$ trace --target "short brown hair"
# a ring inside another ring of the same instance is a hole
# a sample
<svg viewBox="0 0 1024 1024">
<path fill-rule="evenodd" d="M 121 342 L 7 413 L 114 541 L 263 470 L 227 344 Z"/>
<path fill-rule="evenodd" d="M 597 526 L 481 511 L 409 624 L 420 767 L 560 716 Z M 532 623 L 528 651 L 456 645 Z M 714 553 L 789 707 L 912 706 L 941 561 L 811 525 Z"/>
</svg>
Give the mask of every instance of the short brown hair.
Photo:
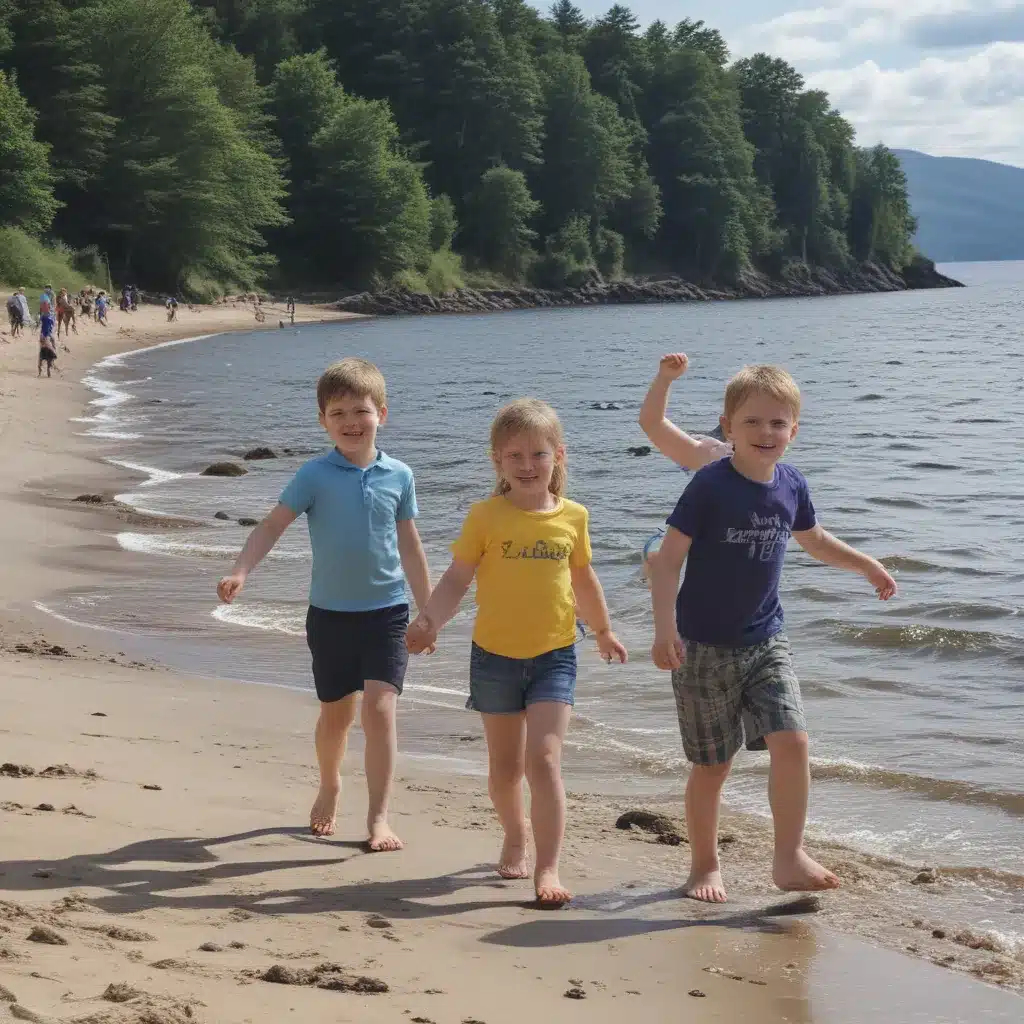
<svg viewBox="0 0 1024 1024">
<path fill-rule="evenodd" d="M 321 413 L 325 412 L 330 401 L 338 397 L 349 396 L 369 398 L 379 410 L 386 405 L 386 384 L 384 376 L 376 366 L 367 360 L 355 357 L 349 357 L 333 364 L 324 371 L 317 384 L 317 401 Z"/>
<path fill-rule="evenodd" d="M 728 383 L 725 394 L 724 411 L 726 418 L 731 418 L 739 407 L 750 397 L 755 394 L 764 394 L 789 406 L 793 414 L 795 420 L 799 419 L 801 408 L 801 396 L 799 388 L 792 376 L 782 368 L 769 365 L 744 366 Z"/>
<path fill-rule="evenodd" d="M 550 405 L 538 399 L 527 398 L 514 401 L 501 409 L 493 422 L 490 437 L 491 459 L 497 459 L 502 448 L 515 435 L 523 433 L 533 433 L 541 436 L 555 448 L 564 445 L 564 432 L 557 413 Z M 564 459 L 555 464 L 549 487 L 551 493 L 559 497 L 564 494 L 567 481 L 566 467 Z M 511 487 L 499 473 L 495 494 L 500 495 L 507 493 Z"/>
</svg>

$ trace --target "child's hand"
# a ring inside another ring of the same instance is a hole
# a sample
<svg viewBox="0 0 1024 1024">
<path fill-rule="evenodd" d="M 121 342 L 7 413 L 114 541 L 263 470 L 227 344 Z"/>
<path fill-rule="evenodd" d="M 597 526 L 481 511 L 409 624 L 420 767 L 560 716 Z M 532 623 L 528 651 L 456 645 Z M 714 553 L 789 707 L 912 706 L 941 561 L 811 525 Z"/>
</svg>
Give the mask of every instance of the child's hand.
<svg viewBox="0 0 1024 1024">
<path fill-rule="evenodd" d="M 408 651 L 412 654 L 426 653 L 431 655 L 436 649 L 437 630 L 433 626 L 429 618 L 421 613 L 408 626 L 405 640 Z"/>
<path fill-rule="evenodd" d="M 682 353 L 676 353 L 663 356 L 660 361 L 659 368 L 659 375 L 673 381 L 679 378 L 687 371 L 688 365 L 688 357 Z"/>
<path fill-rule="evenodd" d="M 684 656 L 684 650 L 680 637 L 676 634 L 671 640 L 667 641 L 656 640 L 651 650 L 652 659 L 656 667 L 665 671 L 671 671 L 682 667 Z"/>
<path fill-rule="evenodd" d="M 610 629 L 596 633 L 596 639 L 598 648 L 603 660 L 609 663 L 616 659 L 620 664 L 626 663 L 628 656 L 626 649 Z"/>
<path fill-rule="evenodd" d="M 896 595 L 898 589 L 895 581 L 881 563 L 874 562 L 865 576 L 875 589 L 880 600 L 887 601 Z"/>
<path fill-rule="evenodd" d="M 236 572 L 221 579 L 218 584 L 217 589 L 218 596 L 222 602 L 231 604 L 244 587 L 246 575 L 240 572 Z"/>
</svg>

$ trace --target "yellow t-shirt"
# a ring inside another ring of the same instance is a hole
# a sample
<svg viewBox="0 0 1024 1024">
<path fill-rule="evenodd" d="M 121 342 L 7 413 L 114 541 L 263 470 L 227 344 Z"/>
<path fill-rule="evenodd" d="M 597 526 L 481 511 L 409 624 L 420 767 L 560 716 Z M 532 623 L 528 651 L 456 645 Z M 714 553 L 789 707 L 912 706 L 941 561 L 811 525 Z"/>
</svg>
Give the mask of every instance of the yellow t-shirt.
<svg viewBox="0 0 1024 1024">
<path fill-rule="evenodd" d="M 533 658 L 550 651 L 572 645 L 576 638 L 575 602 L 569 568 L 589 566 L 592 558 L 586 507 L 563 498 L 552 511 L 534 512 L 523 511 L 502 495 L 472 505 L 452 552 L 457 559 L 476 565 L 477 609 L 473 638 L 476 645 L 491 653 L 517 659 Z"/>
</svg>

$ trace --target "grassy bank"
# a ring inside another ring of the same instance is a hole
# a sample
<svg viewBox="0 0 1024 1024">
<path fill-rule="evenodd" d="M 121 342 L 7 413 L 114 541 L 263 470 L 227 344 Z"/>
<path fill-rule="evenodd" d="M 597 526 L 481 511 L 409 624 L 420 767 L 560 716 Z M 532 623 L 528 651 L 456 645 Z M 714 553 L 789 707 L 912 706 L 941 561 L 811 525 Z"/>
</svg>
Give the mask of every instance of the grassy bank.
<svg viewBox="0 0 1024 1024">
<path fill-rule="evenodd" d="M 74 292 L 90 284 L 106 287 L 106 272 L 96 253 L 87 251 L 77 253 L 60 246 L 50 247 L 16 228 L 2 227 L 0 234 L 0 285 L 7 294 L 19 287 L 35 290 L 49 284 L 58 289 L 65 287 Z"/>
</svg>

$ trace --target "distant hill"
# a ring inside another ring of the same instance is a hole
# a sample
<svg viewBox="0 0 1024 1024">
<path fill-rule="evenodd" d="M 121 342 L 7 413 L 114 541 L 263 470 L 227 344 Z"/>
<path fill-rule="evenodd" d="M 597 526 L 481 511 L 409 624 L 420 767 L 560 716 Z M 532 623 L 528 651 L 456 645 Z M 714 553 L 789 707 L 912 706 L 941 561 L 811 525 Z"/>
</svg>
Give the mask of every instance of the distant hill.
<svg viewBox="0 0 1024 1024">
<path fill-rule="evenodd" d="M 1024 260 L 1024 169 L 979 159 L 935 157 L 911 150 L 896 150 L 907 176 L 912 208 L 920 223 L 915 243 L 922 252 L 937 262 Z"/>
</svg>

